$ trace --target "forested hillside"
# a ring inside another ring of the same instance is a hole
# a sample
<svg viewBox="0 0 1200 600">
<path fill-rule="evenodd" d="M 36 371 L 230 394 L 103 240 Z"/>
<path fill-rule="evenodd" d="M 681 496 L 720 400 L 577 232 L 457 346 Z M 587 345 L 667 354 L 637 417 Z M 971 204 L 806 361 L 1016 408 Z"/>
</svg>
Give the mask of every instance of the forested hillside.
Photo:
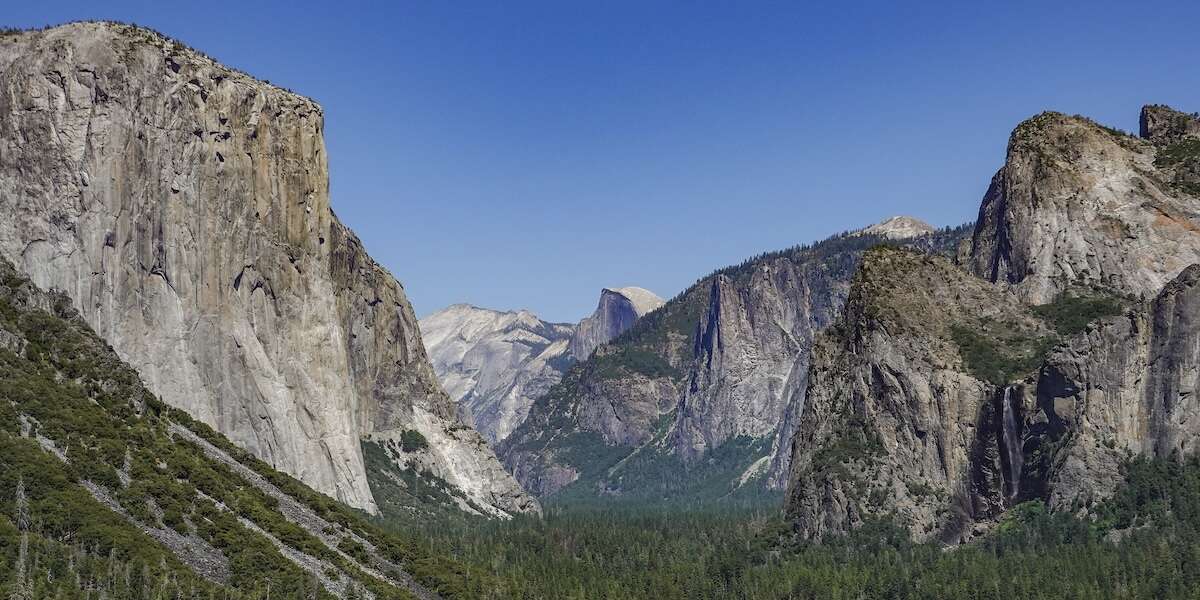
<svg viewBox="0 0 1200 600">
<path fill-rule="evenodd" d="M 897 237 L 879 225 L 856 232 L 844 232 L 821 241 L 758 255 L 707 275 L 577 365 L 531 407 L 528 419 L 497 450 L 517 478 L 531 491 L 551 502 L 659 501 L 693 503 L 778 494 L 786 480 L 795 411 L 802 406 L 812 337 L 837 317 L 862 253 L 876 244 L 898 244 L 952 257 L 972 230 L 970 224 L 936 230 L 921 223 L 924 229 L 914 237 Z"/>
<path fill-rule="evenodd" d="M 791 528 L 772 505 L 724 510 L 689 511 L 666 507 L 633 511 L 628 507 L 576 512 L 551 509 L 543 520 L 521 518 L 508 523 L 475 521 L 432 527 L 419 533 L 433 551 L 452 553 L 498 581 L 505 598 L 696 600 L 701 599 L 778 600 L 839 598 L 861 600 L 905 598 L 1045 599 L 1194 598 L 1200 575 L 1200 459 L 1135 459 L 1124 466 L 1128 479 L 1111 499 L 1100 506 L 1095 521 L 1047 511 L 1040 502 L 1023 503 L 1011 511 L 993 532 L 972 544 L 948 550 L 939 543 L 913 543 L 905 530 L 887 521 L 873 521 L 847 537 L 816 544 L 792 539 Z"/>
<path fill-rule="evenodd" d="M 460 566 L 432 555 L 402 536 L 385 534 L 354 511 L 266 465 L 209 428 L 152 396 L 135 373 L 86 325 L 64 295 L 41 291 L 0 259 L 0 539 L 3 543 L 2 588 L 11 598 L 265 598 L 364 597 L 385 598 L 478 597 L 491 587 L 487 578 L 465 577 Z"/>
</svg>

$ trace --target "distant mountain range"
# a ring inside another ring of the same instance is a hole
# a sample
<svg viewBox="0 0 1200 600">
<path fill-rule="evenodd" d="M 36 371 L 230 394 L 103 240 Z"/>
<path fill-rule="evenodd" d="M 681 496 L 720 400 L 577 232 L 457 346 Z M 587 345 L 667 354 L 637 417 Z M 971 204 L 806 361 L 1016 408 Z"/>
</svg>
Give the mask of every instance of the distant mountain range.
<svg viewBox="0 0 1200 600">
<path fill-rule="evenodd" d="M 596 347 L 625 331 L 644 315 L 660 307 L 664 302 L 650 291 L 638 287 L 603 288 L 596 311 L 576 325 L 547 323 L 526 310 L 502 312 L 463 304 L 453 305 L 428 316 L 419 322 L 429 356 L 443 386 L 478 430 L 493 443 L 501 441 L 523 422 L 533 401 L 561 379 L 562 375 L 573 362 L 587 358 Z"/>
<path fill-rule="evenodd" d="M 707 502 L 736 493 L 758 494 L 770 489 L 781 489 L 786 482 L 795 414 L 803 404 L 809 350 L 814 335 L 835 320 L 845 298 L 862 251 L 879 243 L 905 244 L 931 252 L 953 254 L 970 232 L 970 226 L 938 230 L 912 217 L 893 217 L 875 225 L 814 244 L 766 254 L 708 275 L 569 370 L 560 382 L 534 402 L 524 423 L 497 447 L 502 459 L 526 489 L 542 497 L 568 495 L 588 501 L 597 498 L 651 500 L 678 498 Z"/>
</svg>

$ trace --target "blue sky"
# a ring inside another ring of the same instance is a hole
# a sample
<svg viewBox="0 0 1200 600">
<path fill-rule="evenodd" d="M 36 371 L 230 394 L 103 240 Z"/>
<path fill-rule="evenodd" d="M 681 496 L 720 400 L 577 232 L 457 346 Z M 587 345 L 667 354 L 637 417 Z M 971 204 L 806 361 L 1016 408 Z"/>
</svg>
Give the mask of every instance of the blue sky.
<svg viewBox="0 0 1200 600">
<path fill-rule="evenodd" d="M 151 26 L 238 68 L 313 97 L 325 107 L 334 211 L 358 233 L 374 256 L 402 280 L 420 316 L 456 301 L 497 308 L 528 308 L 551 320 L 574 321 L 592 310 L 602 286 L 640 285 L 668 298 L 716 267 L 903 213 L 943 226 L 973 219 L 989 178 L 1002 163 L 1008 134 L 1018 122 L 1045 109 L 1085 114 L 1112 126 L 1136 132 L 1139 106 L 1152 101 L 1200 111 L 1200 3 L 1096 2 L 1072 6 L 1011 2 L 904 3 L 414 2 L 383 3 L 84 2 L 9 3 L 0 14 L 0 25 L 27 27 L 87 18 L 110 18 Z"/>
</svg>

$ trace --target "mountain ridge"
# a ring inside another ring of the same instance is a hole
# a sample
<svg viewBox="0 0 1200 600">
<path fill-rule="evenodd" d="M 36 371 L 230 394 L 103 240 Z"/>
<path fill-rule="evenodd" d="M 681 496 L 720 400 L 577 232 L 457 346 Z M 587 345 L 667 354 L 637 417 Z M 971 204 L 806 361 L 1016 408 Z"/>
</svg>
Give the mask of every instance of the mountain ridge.
<svg viewBox="0 0 1200 600">
<path fill-rule="evenodd" d="M 889 241 L 886 237 L 848 232 L 822 241 L 760 255 L 709 274 L 569 370 L 562 382 L 533 404 L 527 421 L 497 448 L 506 465 L 531 492 L 546 498 L 575 483 L 572 499 L 640 497 L 651 489 L 672 489 L 667 494 L 686 494 L 688 472 L 700 466 L 703 456 L 721 457 L 694 476 L 705 481 L 704 502 L 742 490 L 779 489 L 786 479 L 791 424 L 790 407 L 803 404 L 795 395 L 807 373 L 805 351 L 812 332 L 830 322 L 843 297 L 859 253 L 871 245 Z M 907 241 L 941 252 L 955 253 L 965 228 L 943 230 Z M 649 473 L 658 473 L 672 483 L 655 482 Z M 754 398 L 753 402 L 736 402 L 735 397 Z"/>
<path fill-rule="evenodd" d="M 505 472 L 479 437 L 460 427 L 455 407 L 443 393 L 428 362 L 412 310 L 400 284 L 365 252 L 358 238 L 337 220 L 330 207 L 322 109 L 311 100 L 256 80 L 150 30 L 116 23 L 87 22 L 0 36 L 0 207 L 13 217 L 0 223 L 0 252 L 42 287 L 66 289 L 85 318 L 168 403 L 186 409 L 273 465 L 356 507 L 376 511 L 360 443 L 365 437 L 396 437 L 420 422 L 430 437 L 452 430 L 439 454 L 427 452 L 421 464 L 503 515 L 537 508 Z M 486 492 L 465 478 L 487 477 Z"/>
<path fill-rule="evenodd" d="M 663 302 L 655 295 L 642 287 L 602 288 L 597 310 L 577 324 L 547 323 L 528 310 L 499 311 L 461 303 L 449 306 L 425 317 L 419 324 L 435 370 L 448 393 L 492 444 L 500 442 L 524 421 L 532 401 L 561 379 L 562 374 L 579 353 L 590 354 L 593 346 L 619 333 Z"/>
<path fill-rule="evenodd" d="M 1047 111 L 1014 128 L 1005 162 L 984 196 L 969 252 L 954 264 L 904 254 L 876 252 L 859 273 L 841 321 L 821 336 L 793 454 L 787 510 L 799 538 L 816 539 L 842 535 L 882 515 L 894 515 L 915 539 L 958 545 L 990 532 L 1009 509 L 1028 501 L 1054 510 L 1089 516 L 1124 481 L 1126 464 L 1134 458 L 1167 459 L 1196 451 L 1200 440 L 1192 367 L 1200 334 L 1192 316 L 1200 273 L 1200 195 L 1191 186 L 1200 157 L 1192 142 L 1200 132 L 1198 117 L 1152 104 L 1142 110 L 1142 139 L 1083 118 Z M 896 279 L 920 284 L 896 286 Z"/>
</svg>

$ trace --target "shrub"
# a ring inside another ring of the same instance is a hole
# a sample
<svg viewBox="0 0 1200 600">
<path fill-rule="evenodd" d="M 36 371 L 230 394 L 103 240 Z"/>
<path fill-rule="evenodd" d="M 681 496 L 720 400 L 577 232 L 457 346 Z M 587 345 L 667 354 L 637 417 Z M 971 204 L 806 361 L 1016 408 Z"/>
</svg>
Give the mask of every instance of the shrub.
<svg viewBox="0 0 1200 600">
<path fill-rule="evenodd" d="M 1070 294 L 1064 291 L 1051 303 L 1033 307 L 1033 312 L 1061 335 L 1068 336 L 1083 331 L 1089 323 L 1101 318 L 1120 314 L 1123 308 L 1121 303 L 1114 297 L 1103 295 L 1088 296 Z"/>
<path fill-rule="evenodd" d="M 417 452 L 426 449 L 429 445 L 427 440 L 419 431 L 413 430 L 405 430 L 401 433 L 400 440 L 400 445 L 403 452 L 408 453 Z"/>
</svg>

